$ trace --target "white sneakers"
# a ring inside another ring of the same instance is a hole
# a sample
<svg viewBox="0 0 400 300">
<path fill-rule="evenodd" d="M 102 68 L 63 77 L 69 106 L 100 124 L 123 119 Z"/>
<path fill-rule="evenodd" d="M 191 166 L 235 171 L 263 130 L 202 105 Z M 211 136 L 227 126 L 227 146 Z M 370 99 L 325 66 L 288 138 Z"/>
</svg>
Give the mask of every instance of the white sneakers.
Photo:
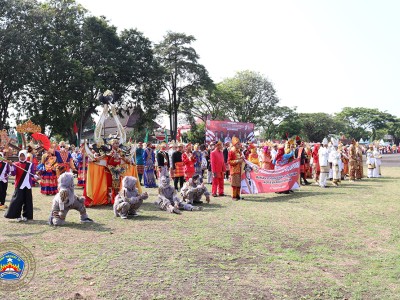
<svg viewBox="0 0 400 300">
<path fill-rule="evenodd" d="M 29 220 L 25 217 L 21 217 L 23 218 L 17 218 L 17 222 L 25 222 Z"/>
</svg>

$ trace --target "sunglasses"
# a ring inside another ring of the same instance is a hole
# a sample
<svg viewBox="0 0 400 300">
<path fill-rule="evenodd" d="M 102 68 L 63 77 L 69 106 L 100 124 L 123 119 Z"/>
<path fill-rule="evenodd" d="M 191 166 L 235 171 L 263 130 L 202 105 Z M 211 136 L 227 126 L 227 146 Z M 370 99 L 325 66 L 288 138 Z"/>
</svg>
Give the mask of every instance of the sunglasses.
<svg viewBox="0 0 400 300">
<path fill-rule="evenodd" d="M 60 146 L 60 148 L 65 148 L 65 146 Z"/>
</svg>

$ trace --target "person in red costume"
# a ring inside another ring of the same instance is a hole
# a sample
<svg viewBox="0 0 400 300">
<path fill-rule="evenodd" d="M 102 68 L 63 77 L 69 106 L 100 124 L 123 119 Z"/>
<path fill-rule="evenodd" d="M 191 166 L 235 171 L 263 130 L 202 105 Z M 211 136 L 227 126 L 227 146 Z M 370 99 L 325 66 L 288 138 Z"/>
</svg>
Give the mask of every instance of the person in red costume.
<svg viewBox="0 0 400 300">
<path fill-rule="evenodd" d="M 9 207 L 4 217 L 10 219 L 17 219 L 18 222 L 25 221 L 33 219 L 33 211 L 32 188 L 32 177 L 37 180 L 41 178 L 35 174 L 34 176 L 35 170 L 32 163 L 26 160 L 27 154 L 26 150 L 21 150 L 18 155 L 19 161 L 14 163 L 10 164 L 11 175 L 15 177 L 15 190 L 11 199 Z"/>
<path fill-rule="evenodd" d="M 212 183 L 212 195 L 213 197 L 217 197 L 217 191 L 219 196 L 224 196 L 224 175 L 226 171 L 226 168 L 224 160 L 223 152 L 223 145 L 221 141 L 220 141 L 216 144 L 216 148 L 210 153 L 211 169 L 213 174 Z"/>
<path fill-rule="evenodd" d="M 110 203 L 114 204 L 114 200 L 119 191 L 120 183 L 120 176 L 115 176 L 118 172 L 118 167 L 123 164 L 130 164 L 129 160 L 124 157 L 122 151 L 119 147 L 119 140 L 113 139 L 111 142 L 112 147 L 110 152 L 106 154 L 104 158 L 107 164 L 107 168 L 105 169 L 107 182 L 107 187 L 110 192 L 111 196 Z M 113 170 L 115 170 L 114 175 L 114 179 L 112 174 Z M 123 173 L 122 171 L 119 173 Z"/>
<path fill-rule="evenodd" d="M 192 152 L 192 145 L 193 144 L 189 143 L 186 145 L 186 149 L 185 151 L 182 155 L 182 159 L 184 166 L 184 172 L 185 180 L 188 181 L 189 181 L 190 177 L 191 179 L 195 173 L 195 167 L 196 157 Z"/>
<path fill-rule="evenodd" d="M 313 163 L 314 179 L 317 185 L 318 185 L 319 181 L 320 173 L 319 156 L 318 153 L 320 146 L 320 144 L 315 144 L 312 153 Z"/>
</svg>

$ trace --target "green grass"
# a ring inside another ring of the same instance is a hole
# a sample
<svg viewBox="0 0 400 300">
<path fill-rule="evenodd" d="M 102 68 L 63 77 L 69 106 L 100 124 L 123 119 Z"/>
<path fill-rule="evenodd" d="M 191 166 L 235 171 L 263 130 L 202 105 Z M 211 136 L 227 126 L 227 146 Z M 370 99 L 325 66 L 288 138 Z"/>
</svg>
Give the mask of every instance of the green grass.
<svg viewBox="0 0 400 300">
<path fill-rule="evenodd" d="M 88 208 L 88 214 L 97 222 L 93 224 L 79 224 L 79 214 L 73 210 L 69 213 L 66 226 L 57 228 L 46 225 L 52 198 L 40 195 L 38 187 L 34 189 L 34 222 L 20 223 L 0 218 L 1 233 L 0 241 L 19 241 L 33 252 L 37 262 L 36 275 L 29 287 L 6 295 L 5 299 L 239 299 L 400 299 L 400 222 L 399 181 L 400 167 L 382 167 L 385 177 L 377 179 L 365 179 L 356 183 L 343 182 L 340 188 L 322 189 L 314 185 L 305 187 L 291 195 L 270 194 L 249 196 L 243 201 L 234 202 L 228 197 L 216 198 L 200 212 L 184 212 L 180 216 L 158 210 L 153 204 L 157 189 L 149 189 L 150 197 L 143 205 L 138 218 L 123 220 L 114 217 L 111 207 Z M 229 186 L 225 185 L 225 193 L 230 194 Z M 9 184 L 9 196 L 14 188 Z M 83 190 L 77 189 L 77 195 Z"/>
</svg>

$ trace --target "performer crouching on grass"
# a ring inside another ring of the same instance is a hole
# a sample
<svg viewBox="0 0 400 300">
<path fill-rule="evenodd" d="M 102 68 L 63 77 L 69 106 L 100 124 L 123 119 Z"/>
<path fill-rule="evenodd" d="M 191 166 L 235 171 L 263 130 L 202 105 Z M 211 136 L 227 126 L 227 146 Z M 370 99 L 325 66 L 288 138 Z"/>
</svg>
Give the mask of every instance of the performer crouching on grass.
<svg viewBox="0 0 400 300">
<path fill-rule="evenodd" d="M 117 196 L 116 196 L 113 208 L 116 217 L 120 217 L 123 219 L 127 219 L 129 215 L 134 217 L 138 216 L 137 211 L 142 204 L 144 200 L 148 198 L 147 192 L 140 194 L 136 186 L 137 179 L 132 176 L 125 176 L 122 181 L 122 188 Z"/>
<path fill-rule="evenodd" d="M 181 210 L 192 211 L 199 211 L 203 209 L 202 207 L 194 206 L 192 204 L 184 202 L 178 197 L 176 189 L 170 185 L 170 181 L 169 177 L 164 176 L 160 178 L 161 184 L 160 184 L 158 197 L 154 204 L 162 210 L 172 213 L 181 214 Z"/>
<path fill-rule="evenodd" d="M 208 204 L 210 201 L 210 194 L 205 186 L 203 182 L 201 182 L 201 178 L 200 175 L 196 174 L 191 178 L 190 178 L 188 182 L 186 182 L 181 190 L 181 194 L 183 201 L 189 204 L 200 204 L 204 202 L 200 200 L 204 194 L 206 201 Z M 223 177 L 220 178 L 223 180 Z"/>
<path fill-rule="evenodd" d="M 15 190 L 10 202 L 10 206 L 5 214 L 5 218 L 13 219 L 17 219 L 18 222 L 25 221 L 33 219 L 33 210 L 32 187 L 32 177 L 37 181 L 41 178 L 33 173 L 35 173 L 33 163 L 26 161 L 27 154 L 26 150 L 21 150 L 18 156 L 20 161 L 15 163 L 10 163 L 11 176 L 15 176 Z"/>
<path fill-rule="evenodd" d="M 88 217 L 84 203 L 85 197 L 78 197 L 74 192 L 74 178 L 73 173 L 67 172 L 62 173 L 58 179 L 58 188 L 59 192 L 55 196 L 53 200 L 52 208 L 51 213 L 49 219 L 49 225 L 60 226 L 65 224 L 65 220 L 68 213 L 70 209 L 77 210 L 80 214 L 80 219 L 81 223 L 91 223 L 94 221 Z"/>
</svg>

